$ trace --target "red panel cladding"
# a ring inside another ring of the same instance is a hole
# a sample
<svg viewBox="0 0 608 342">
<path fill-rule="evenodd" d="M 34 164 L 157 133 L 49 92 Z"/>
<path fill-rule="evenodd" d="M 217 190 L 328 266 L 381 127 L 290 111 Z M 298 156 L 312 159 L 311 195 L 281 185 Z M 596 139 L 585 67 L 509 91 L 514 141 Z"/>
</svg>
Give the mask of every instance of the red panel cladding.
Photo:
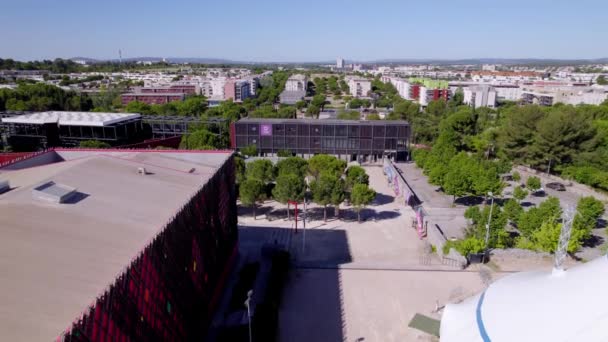
<svg viewBox="0 0 608 342">
<path fill-rule="evenodd" d="M 434 89 L 433 92 L 433 100 L 438 100 L 440 97 L 440 90 L 438 89 Z"/>
<path fill-rule="evenodd" d="M 231 147 L 232 149 L 236 149 L 236 139 L 235 124 L 233 121 L 230 125 L 230 139 Z"/>
<path fill-rule="evenodd" d="M 420 95 L 420 86 L 418 85 L 413 85 L 411 88 L 411 96 L 413 100 L 418 100 Z"/>
</svg>

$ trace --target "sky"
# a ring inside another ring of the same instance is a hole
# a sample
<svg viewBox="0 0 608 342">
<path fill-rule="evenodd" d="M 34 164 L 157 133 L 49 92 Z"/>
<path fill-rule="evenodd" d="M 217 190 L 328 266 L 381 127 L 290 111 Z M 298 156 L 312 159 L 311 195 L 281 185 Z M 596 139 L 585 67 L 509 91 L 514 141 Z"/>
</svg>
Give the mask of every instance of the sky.
<svg viewBox="0 0 608 342">
<path fill-rule="evenodd" d="M 484 0 L 377 0 L 373 1 L 347 0 L 217 0 L 0 0 L 0 58 L 28 60 L 81 57 L 105 59 L 118 57 L 119 48 L 124 58 L 141 57 L 191 57 L 216 58 L 255 62 L 310 62 L 329 61 L 341 56 L 349 61 L 369 61 L 389 59 L 533 58 L 549 58 L 570 59 L 608 57 L 608 0 L 514 0 L 510 1 Z"/>
</svg>

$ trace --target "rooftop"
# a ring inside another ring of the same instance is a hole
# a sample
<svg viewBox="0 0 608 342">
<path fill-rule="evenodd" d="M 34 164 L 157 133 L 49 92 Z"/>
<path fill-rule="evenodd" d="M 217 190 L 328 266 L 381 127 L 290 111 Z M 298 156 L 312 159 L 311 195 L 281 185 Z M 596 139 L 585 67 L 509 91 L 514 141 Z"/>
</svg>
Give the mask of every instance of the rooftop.
<svg viewBox="0 0 608 342">
<path fill-rule="evenodd" d="M 66 161 L 15 171 L 0 171 L 0 180 L 10 181 L 11 190 L 0 195 L 0 282 L 2 286 L 0 293 L 0 329 L 3 339 L 30 341 L 53 340 L 73 322 L 114 280 L 161 230 L 172 217 L 230 156 L 232 152 L 210 151 L 130 151 L 108 150 L 59 150 L 54 151 Z M 49 181 L 78 190 L 76 198 L 64 204 L 53 203 L 32 198 L 32 190 Z M 138 173 L 139 167 L 145 167 L 146 175 Z"/>
<path fill-rule="evenodd" d="M 140 118 L 142 115 L 135 113 L 114 113 L 92 112 L 80 112 L 58 111 L 49 111 L 47 112 L 39 112 L 2 118 L 2 123 L 33 124 L 44 124 L 55 123 L 61 126 L 105 126 L 124 121 Z"/>
<path fill-rule="evenodd" d="M 373 125 L 377 126 L 396 125 L 409 125 L 409 121 L 399 120 L 348 120 L 326 119 L 321 120 L 317 119 L 283 119 L 261 118 L 245 118 L 238 121 L 237 123 L 261 123 L 284 124 L 295 124 L 299 123 L 308 124 L 343 124 L 347 125 L 349 124 L 353 125 L 354 124 Z"/>
</svg>

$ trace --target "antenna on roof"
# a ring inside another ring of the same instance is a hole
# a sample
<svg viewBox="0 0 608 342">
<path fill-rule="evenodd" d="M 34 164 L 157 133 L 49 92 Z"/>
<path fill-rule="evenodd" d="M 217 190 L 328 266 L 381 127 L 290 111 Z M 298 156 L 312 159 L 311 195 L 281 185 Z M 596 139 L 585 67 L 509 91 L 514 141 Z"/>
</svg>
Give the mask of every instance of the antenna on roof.
<svg viewBox="0 0 608 342">
<path fill-rule="evenodd" d="M 563 267 L 563 263 L 565 259 L 567 252 L 568 247 L 571 234 L 573 220 L 575 216 L 575 212 L 572 206 L 568 206 L 568 207 L 564 212 L 561 230 L 557 248 L 555 253 L 554 266 L 554 273 L 564 271 Z"/>
<path fill-rule="evenodd" d="M 120 48 L 119 51 L 119 64 L 122 64 L 122 53 Z"/>
</svg>

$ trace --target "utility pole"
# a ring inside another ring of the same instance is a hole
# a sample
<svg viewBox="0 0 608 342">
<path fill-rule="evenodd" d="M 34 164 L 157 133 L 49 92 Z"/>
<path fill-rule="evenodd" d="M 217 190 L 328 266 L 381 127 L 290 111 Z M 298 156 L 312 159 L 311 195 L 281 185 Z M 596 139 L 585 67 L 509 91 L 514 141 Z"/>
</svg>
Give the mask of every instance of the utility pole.
<svg viewBox="0 0 608 342">
<path fill-rule="evenodd" d="M 248 320 L 249 332 L 249 342 L 252 342 L 252 333 L 251 318 L 250 303 L 253 290 L 249 290 L 247 294 L 247 298 L 245 302 L 243 303 L 246 305 L 247 309 Z"/>
<path fill-rule="evenodd" d="M 306 228 L 307 210 L 307 202 L 305 198 L 303 205 L 304 205 L 303 222 L 303 230 L 302 249 L 302 253 L 304 253 L 305 249 L 305 240 L 306 234 L 305 236 Z"/>
</svg>

